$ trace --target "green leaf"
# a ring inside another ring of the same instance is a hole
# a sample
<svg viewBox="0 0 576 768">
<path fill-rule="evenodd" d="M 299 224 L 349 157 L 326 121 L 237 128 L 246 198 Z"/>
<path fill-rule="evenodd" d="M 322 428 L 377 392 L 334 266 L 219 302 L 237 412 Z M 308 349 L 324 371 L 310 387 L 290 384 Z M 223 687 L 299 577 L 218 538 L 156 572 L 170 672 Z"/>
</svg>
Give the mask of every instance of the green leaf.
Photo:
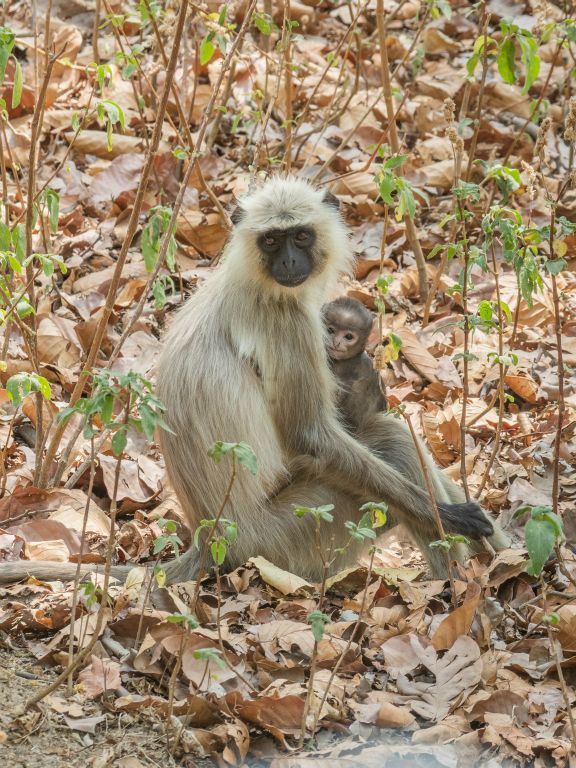
<svg viewBox="0 0 576 768">
<path fill-rule="evenodd" d="M 162 275 L 154 281 L 152 288 L 152 294 L 154 298 L 154 304 L 157 309 L 162 309 L 166 305 L 167 299 L 164 281 L 162 279 Z"/>
<path fill-rule="evenodd" d="M 515 41 L 511 38 L 507 38 L 502 45 L 499 52 L 497 62 L 498 70 L 505 83 L 514 84 L 516 79 L 515 66 Z"/>
<path fill-rule="evenodd" d="M 24 224 L 18 223 L 12 232 L 12 240 L 15 250 L 16 256 L 19 262 L 22 263 L 26 256 L 26 229 Z"/>
<path fill-rule="evenodd" d="M 220 524 L 224 532 L 224 536 L 228 544 L 233 545 L 237 539 L 238 531 L 238 527 L 235 521 L 225 519 L 221 519 Z"/>
<path fill-rule="evenodd" d="M 213 560 L 216 566 L 221 566 L 224 562 L 226 555 L 227 549 L 227 545 L 225 539 L 221 537 L 211 543 L 211 552 Z"/>
<path fill-rule="evenodd" d="M 100 413 L 101 419 L 104 425 L 109 425 L 113 420 L 113 414 L 114 398 L 111 393 L 104 397 Z"/>
<path fill-rule="evenodd" d="M 145 226 L 142 233 L 141 242 L 141 249 L 144 262 L 147 272 L 152 272 L 156 262 L 159 250 L 159 222 L 157 217 L 153 217 Z"/>
<path fill-rule="evenodd" d="M 215 52 L 215 47 L 212 41 L 212 34 L 208 34 L 202 41 L 200 47 L 200 64 L 203 66 L 210 62 Z"/>
<path fill-rule="evenodd" d="M 48 380 L 44 377 L 33 373 L 33 386 L 36 391 L 40 391 L 45 400 L 50 400 L 51 394 L 51 388 Z"/>
<path fill-rule="evenodd" d="M 530 562 L 527 568 L 527 572 L 531 575 L 538 576 L 554 548 L 557 538 L 553 525 L 546 519 L 531 519 L 526 523 L 525 530 L 525 537 L 526 545 L 530 558 Z"/>
<path fill-rule="evenodd" d="M 35 313 L 33 306 L 29 302 L 27 298 L 24 297 L 17 303 L 15 308 L 19 318 L 24 318 Z"/>
<path fill-rule="evenodd" d="M 379 175 L 378 180 L 379 192 L 384 202 L 388 205 L 393 205 L 394 201 L 392 196 L 397 187 L 397 181 L 395 176 L 390 172 L 384 172 Z"/>
<path fill-rule="evenodd" d="M 58 228 L 60 200 L 59 195 L 55 190 L 48 188 L 46 191 L 46 202 L 49 213 L 50 225 L 53 233 L 56 233 Z"/>
<path fill-rule="evenodd" d="M 481 189 L 479 185 L 471 182 L 467 182 L 460 180 L 453 189 L 453 192 L 457 199 L 464 200 L 470 199 L 474 202 L 479 202 L 481 195 Z"/>
<path fill-rule="evenodd" d="M 253 16 L 253 21 L 259 32 L 265 35 L 269 35 L 272 31 L 274 25 L 272 19 L 268 14 L 262 13 L 255 13 Z"/>
<path fill-rule="evenodd" d="M 211 534 L 214 529 L 215 525 L 215 520 L 201 520 L 199 525 L 196 529 L 194 533 L 194 546 L 199 549 L 199 541 L 200 533 L 205 530 L 208 530 Z"/>
<path fill-rule="evenodd" d="M 194 651 L 192 653 L 193 658 L 202 661 L 214 661 L 219 667 L 224 668 L 225 664 L 221 657 L 221 651 L 219 648 L 209 647 L 207 648 L 201 648 Z M 197 622 L 196 626 L 198 626 Z"/>
<path fill-rule="evenodd" d="M 9 27 L 0 27 L 0 84 L 3 82 L 7 63 L 15 43 L 15 34 Z"/>
<path fill-rule="evenodd" d="M 307 620 L 311 627 L 315 641 L 318 643 L 323 639 L 325 625 L 330 622 L 330 617 L 317 609 L 309 614 Z"/>
<path fill-rule="evenodd" d="M 509 323 L 512 322 L 512 314 L 511 310 L 509 306 L 506 302 L 502 301 L 500 301 L 500 307 L 502 311 Z"/>
<path fill-rule="evenodd" d="M 241 442 L 235 445 L 234 452 L 239 463 L 245 467 L 252 475 L 256 475 L 258 471 L 257 458 L 251 447 L 245 443 Z"/>
<path fill-rule="evenodd" d="M 416 204 L 412 190 L 408 183 L 403 181 L 402 186 L 400 189 L 398 197 L 398 205 L 395 212 L 395 217 L 398 222 L 407 215 L 413 221 L 416 211 Z"/>
<path fill-rule="evenodd" d="M 492 320 L 493 316 L 493 311 L 492 307 L 491 302 L 486 300 L 482 300 L 478 306 L 478 313 L 482 320 L 487 322 Z"/>
<path fill-rule="evenodd" d="M 111 443 L 112 450 L 115 456 L 119 457 L 125 450 L 127 443 L 127 426 L 123 425 L 115 432 L 112 438 Z"/>
<path fill-rule="evenodd" d="M 23 76 L 21 64 L 17 59 L 14 59 L 15 63 L 14 81 L 12 93 L 11 105 L 12 109 L 18 107 L 21 101 L 23 85 Z"/>
<path fill-rule="evenodd" d="M 531 35 L 523 34 L 518 37 L 518 41 L 520 45 L 522 53 L 522 58 L 525 68 L 525 83 L 521 93 L 526 94 L 529 90 L 538 76 L 540 69 L 540 58 L 537 53 L 538 45 L 536 41 Z"/>
<path fill-rule="evenodd" d="M 468 73 L 470 77 L 473 77 L 475 71 L 478 64 L 480 60 L 480 56 L 478 53 L 474 53 L 468 60 L 466 64 L 466 68 Z"/>
<path fill-rule="evenodd" d="M 394 280 L 393 276 L 380 275 L 376 281 L 376 286 L 379 292 L 385 296 L 388 292 L 390 286 Z"/>
<path fill-rule="evenodd" d="M 32 386 L 30 374 L 24 373 L 20 373 L 12 376 L 7 381 L 6 386 L 7 394 L 17 408 L 21 404 L 23 400 L 31 391 Z"/>
<path fill-rule="evenodd" d="M 237 460 L 255 476 L 258 470 L 256 456 L 251 448 L 245 443 L 232 443 L 217 441 L 208 451 L 208 455 L 218 464 L 226 454 L 232 453 Z"/>
<path fill-rule="evenodd" d="M 359 525 L 351 521 L 345 521 L 345 528 L 349 531 L 351 538 L 357 541 L 363 541 L 366 539 L 376 539 L 376 532 L 370 527 L 362 526 L 362 522 L 366 522 L 366 515 Z"/>
<path fill-rule="evenodd" d="M 138 410 L 144 432 L 149 441 L 152 441 L 154 437 L 154 433 L 159 420 L 159 415 L 151 408 L 145 404 L 141 404 Z"/>
<path fill-rule="evenodd" d="M 383 164 L 383 168 L 388 170 L 392 170 L 399 167 L 408 159 L 408 155 L 395 155 L 387 159 Z"/>
<path fill-rule="evenodd" d="M 330 523 L 333 522 L 333 516 L 331 513 L 334 509 L 334 504 L 329 504 L 316 507 L 307 507 L 294 505 L 294 515 L 301 518 L 307 514 L 311 514 L 318 520 Z"/>
<path fill-rule="evenodd" d="M 4 223 L 0 221 L 0 251 L 7 251 L 11 250 L 12 242 L 11 231 L 9 227 Z"/>
<path fill-rule="evenodd" d="M 361 519 L 359 525 L 364 527 L 369 524 L 373 528 L 379 528 L 387 523 L 388 504 L 384 502 L 377 503 L 375 502 L 367 502 L 360 507 L 360 512 L 364 513 L 364 515 Z"/>
<path fill-rule="evenodd" d="M 567 262 L 563 259 L 559 259 L 555 260 L 549 260 L 545 263 L 545 267 L 548 272 L 553 275 L 557 275 L 567 267 Z"/>
</svg>

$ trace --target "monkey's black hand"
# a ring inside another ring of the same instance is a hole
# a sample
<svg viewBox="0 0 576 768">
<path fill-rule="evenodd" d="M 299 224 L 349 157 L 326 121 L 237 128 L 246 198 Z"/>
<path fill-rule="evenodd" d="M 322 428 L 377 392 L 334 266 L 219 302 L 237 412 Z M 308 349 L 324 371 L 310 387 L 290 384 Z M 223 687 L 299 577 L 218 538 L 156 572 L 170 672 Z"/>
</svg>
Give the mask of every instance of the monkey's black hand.
<svg viewBox="0 0 576 768">
<path fill-rule="evenodd" d="M 493 525 L 476 502 L 467 502 L 469 503 L 451 504 L 440 503 L 438 506 L 444 527 L 447 533 L 456 533 L 466 536 L 471 539 L 478 539 L 482 537 L 487 537 L 493 534 L 494 530 Z"/>
</svg>

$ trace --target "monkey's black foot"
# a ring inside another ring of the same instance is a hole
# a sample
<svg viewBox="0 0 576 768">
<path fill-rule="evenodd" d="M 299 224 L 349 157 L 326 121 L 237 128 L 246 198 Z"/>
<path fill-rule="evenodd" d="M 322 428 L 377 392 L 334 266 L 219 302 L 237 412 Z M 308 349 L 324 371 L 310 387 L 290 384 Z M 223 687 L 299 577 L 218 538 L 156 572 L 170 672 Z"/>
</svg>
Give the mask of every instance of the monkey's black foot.
<svg viewBox="0 0 576 768">
<path fill-rule="evenodd" d="M 478 539 L 482 537 L 488 537 L 492 535 L 494 531 L 493 525 L 476 502 L 469 502 L 458 504 L 440 504 L 438 505 L 443 524 L 447 533 L 456 533 L 466 536 L 471 539 Z"/>
</svg>

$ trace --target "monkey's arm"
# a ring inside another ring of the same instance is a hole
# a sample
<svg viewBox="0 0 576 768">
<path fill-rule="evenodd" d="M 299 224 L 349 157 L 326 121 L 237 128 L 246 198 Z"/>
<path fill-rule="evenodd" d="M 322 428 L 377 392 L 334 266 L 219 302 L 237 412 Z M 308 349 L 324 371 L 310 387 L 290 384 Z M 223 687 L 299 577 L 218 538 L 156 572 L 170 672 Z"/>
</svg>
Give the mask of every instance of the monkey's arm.
<svg viewBox="0 0 576 768">
<path fill-rule="evenodd" d="M 410 529 L 415 527 L 433 532 L 437 529 L 432 502 L 427 491 L 423 490 L 384 460 L 380 459 L 366 447 L 351 436 L 344 429 L 330 414 L 320 422 L 325 426 L 321 435 L 316 430 L 307 436 L 306 445 L 300 453 L 312 454 L 317 467 L 326 466 L 324 477 L 328 476 L 329 482 L 356 494 L 360 497 L 371 497 L 375 500 L 384 501 L 390 505 L 396 518 Z M 437 502 L 443 525 L 447 532 L 458 533 L 476 539 L 493 534 L 493 526 L 476 502 L 452 504 Z"/>
<path fill-rule="evenodd" d="M 347 430 L 355 434 L 362 430 L 373 418 L 376 414 L 383 413 L 387 407 L 386 401 L 380 387 L 379 374 L 373 367 L 372 361 L 367 354 L 363 353 L 354 360 L 354 368 L 350 370 L 348 378 L 336 370 L 339 385 L 338 406 Z"/>
</svg>

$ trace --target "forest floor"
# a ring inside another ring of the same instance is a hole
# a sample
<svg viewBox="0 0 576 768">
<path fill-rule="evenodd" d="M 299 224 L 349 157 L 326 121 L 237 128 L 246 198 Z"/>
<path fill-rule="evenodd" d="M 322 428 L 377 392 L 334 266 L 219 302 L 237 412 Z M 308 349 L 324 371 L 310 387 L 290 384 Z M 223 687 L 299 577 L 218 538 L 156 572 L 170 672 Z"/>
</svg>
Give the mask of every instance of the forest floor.
<svg viewBox="0 0 576 768">
<path fill-rule="evenodd" d="M 23 583 L 0 586 L 0 764 L 10 766 L 240 766 L 282 768 L 443 768 L 517 766 L 576 768 L 576 14 L 574 3 L 537 0 L 386 0 L 190 3 L 185 23 L 178 1 L 15 0 L 0 7 L 0 306 L 3 331 L 0 364 L 0 564 L 25 561 L 32 575 Z M 280 170 L 298 173 L 338 195 L 357 258 L 354 275 L 342 279 L 336 294 L 354 297 L 375 313 L 368 351 L 386 362 L 380 373 L 390 407 L 412 423 L 442 470 L 476 497 L 510 535 L 511 548 L 460 565 L 453 583 L 430 579 L 419 553 L 395 530 L 377 538 L 373 554 L 319 588 L 256 557 L 229 575 L 210 573 L 202 583 L 149 584 L 143 566 L 194 543 L 153 436 L 158 413 L 150 399 L 162 336 L 176 310 L 214 269 L 229 232 L 233 203 L 263 174 Z M 95 574 L 87 586 L 33 578 L 35 562 L 94 563 Z M 113 561 L 135 565 L 126 584 L 101 586 L 114 504 Z M 45 690 L 70 663 L 80 658 L 71 686 Z M 73 399 L 77 408 L 63 429 L 58 418 Z M 127 403 L 134 430 L 120 421 Z"/>
</svg>

